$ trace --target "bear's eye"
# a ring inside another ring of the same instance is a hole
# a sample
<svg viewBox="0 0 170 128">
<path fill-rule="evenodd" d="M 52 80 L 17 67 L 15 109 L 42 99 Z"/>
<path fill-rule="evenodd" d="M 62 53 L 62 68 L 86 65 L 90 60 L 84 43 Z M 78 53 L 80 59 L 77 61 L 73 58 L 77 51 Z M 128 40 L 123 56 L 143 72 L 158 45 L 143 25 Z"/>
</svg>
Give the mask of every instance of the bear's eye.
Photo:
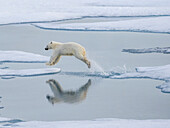
<svg viewBox="0 0 170 128">
<path fill-rule="evenodd" d="M 52 42 L 51 43 L 52 45 Z"/>
</svg>

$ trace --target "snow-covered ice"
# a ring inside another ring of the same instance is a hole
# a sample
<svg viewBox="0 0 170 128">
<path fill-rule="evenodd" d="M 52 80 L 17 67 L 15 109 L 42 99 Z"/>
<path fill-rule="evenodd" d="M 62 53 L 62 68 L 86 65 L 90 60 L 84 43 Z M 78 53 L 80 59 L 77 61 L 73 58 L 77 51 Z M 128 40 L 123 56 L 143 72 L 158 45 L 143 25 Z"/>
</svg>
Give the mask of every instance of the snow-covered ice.
<svg viewBox="0 0 170 128">
<path fill-rule="evenodd" d="M 58 7 L 55 8 L 55 6 L 59 6 L 54 4 L 54 5 L 48 8 L 43 8 L 38 6 L 30 9 L 24 5 L 22 6 L 26 8 L 18 7 L 14 3 L 14 6 L 16 6 L 14 10 L 9 8 L 8 12 L 5 8 L 0 14 L 0 19 L 1 17 L 0 24 L 3 25 L 11 24 L 28 23 L 34 23 L 38 22 L 42 23 L 49 22 L 54 22 L 68 20 L 77 19 L 88 18 L 86 17 L 92 18 L 96 18 L 103 17 L 108 18 L 113 17 L 144 17 L 163 16 L 170 16 L 170 8 L 168 7 L 102 7 L 84 6 L 80 6 L 74 7 L 76 6 L 70 7 L 66 6 Z M 54 2 L 54 3 L 58 4 L 55 2 Z M 30 5 L 34 3 L 28 4 L 31 4 Z M 22 5 L 17 5 L 20 6 Z"/>
<path fill-rule="evenodd" d="M 136 72 L 130 73 L 125 73 L 118 76 L 112 76 L 112 78 L 147 78 L 161 80 L 166 80 L 166 81 L 170 80 L 170 65 L 164 65 L 166 66 L 162 66 L 148 67 L 140 67 L 136 68 Z"/>
<path fill-rule="evenodd" d="M 0 0 L 1 4 L 0 5 L 0 25 L 19 24 L 23 24 L 40 23 L 42 24 L 33 24 L 36 26 L 47 29 L 51 29 L 78 30 L 85 30 L 83 31 L 92 30 L 96 30 L 111 31 L 115 30 L 119 31 L 122 30 L 131 31 L 158 32 L 169 33 L 170 24 L 170 4 L 169 0 L 120 0 L 109 1 L 99 0 L 75 0 L 70 2 L 69 0 L 49 0 L 48 2 L 44 0 L 35 1 L 31 0 L 26 0 L 22 1 L 18 0 Z M 61 21 L 70 20 L 74 19 L 76 23 L 79 19 L 90 18 L 95 18 L 97 19 L 102 17 L 106 19 L 109 18 L 113 18 L 113 22 L 90 23 L 86 23 L 82 24 L 78 23 L 72 24 L 68 24 L 63 23 L 60 26 Z M 116 18 L 121 16 L 121 20 L 114 22 L 114 18 Z M 129 17 L 128 21 L 125 20 Z M 165 15 L 167 17 L 161 17 Z M 57 23 L 60 21 L 60 24 Z"/>
<path fill-rule="evenodd" d="M 162 89 L 160 90 L 165 93 L 170 93 L 170 81 L 166 81 L 168 82 L 164 82 L 163 84 L 157 86 L 158 89 Z"/>
<path fill-rule="evenodd" d="M 123 74 L 112 76 L 109 78 L 116 79 L 122 79 L 137 78 L 147 78 L 149 79 L 162 80 L 166 82 L 161 85 L 157 86 L 157 88 L 160 88 L 162 92 L 169 93 L 170 93 L 170 65 L 166 65 L 164 66 L 148 67 L 140 67 L 136 68 L 136 72 L 125 73 Z"/>
<path fill-rule="evenodd" d="M 129 20 L 119 21 L 100 22 L 92 23 L 75 23 L 65 24 L 47 23 L 41 23 L 33 24 L 34 26 L 45 29 L 60 30 L 74 30 L 87 31 L 125 31 L 140 32 L 144 32 L 161 33 L 170 33 L 170 17 L 156 17 L 152 18 L 146 18 Z"/>
<path fill-rule="evenodd" d="M 44 63 L 48 61 L 49 59 L 49 57 L 37 54 L 31 53 L 20 51 L 0 51 L 0 63 L 5 63 L 9 62 L 14 63 Z M 3 79 L 9 79 L 17 77 L 21 77 L 36 76 L 45 75 L 54 74 L 60 72 L 60 69 L 58 68 L 50 68 L 34 69 L 27 69 L 19 70 L 15 70 L 7 69 L 10 67 L 7 67 L 3 66 L 5 67 L 0 67 L 0 77 Z"/>
<path fill-rule="evenodd" d="M 73 121 L 55 121 L 51 122 L 43 121 L 27 121 L 25 122 L 21 120 L 4 118 L 1 117 L 0 120 L 1 123 L 0 126 L 4 128 L 11 128 L 15 127 L 20 128 L 169 128 L 170 126 L 170 120 L 166 119 L 162 120 L 161 119 L 143 120 L 124 119 L 120 119 L 110 118 L 91 120 Z"/>
<path fill-rule="evenodd" d="M 144 4 L 142 2 L 134 4 L 134 1 L 132 1 L 126 2 L 125 0 L 114 2 L 110 2 L 99 0 L 89 1 L 91 0 L 75 0 L 71 2 L 68 0 L 50 0 L 47 2 L 43 0 L 36 1 L 30 0 L 21 1 L 19 0 L 12 0 L 4 1 L 6 0 L 1 0 L 0 11 L 0 24 L 18 23 L 27 22 L 32 22 L 53 21 L 59 21 L 69 19 L 71 19 L 87 17 L 91 16 L 92 17 L 123 16 L 155 16 L 166 15 L 170 15 L 170 2 L 167 0 L 163 0 L 168 4 L 161 5 L 163 2 L 160 0 L 154 1 L 153 3 L 149 2 L 148 4 L 147 0 L 143 0 Z M 104 6 L 98 6 L 100 2 L 100 5 L 106 5 Z M 129 4 L 124 4 L 127 3 Z M 111 5 L 113 6 L 108 6 Z"/>
<path fill-rule="evenodd" d="M 0 63 L 8 62 L 12 62 L 27 63 L 44 63 L 48 61 L 49 59 L 49 57 L 40 55 L 38 54 L 31 53 L 20 51 L 0 51 Z"/>
<path fill-rule="evenodd" d="M 154 47 L 156 48 L 151 48 L 137 49 L 123 49 L 122 52 L 135 53 L 140 53 L 138 54 L 143 53 L 141 54 L 146 53 L 157 53 L 170 54 L 170 47 Z"/>
<path fill-rule="evenodd" d="M 28 69 L 18 70 L 4 69 L 0 69 L 0 77 L 4 78 L 5 79 L 13 77 L 22 77 L 35 76 L 46 75 L 59 73 L 60 71 L 60 69 L 58 68 L 44 68 L 40 69 Z"/>
</svg>

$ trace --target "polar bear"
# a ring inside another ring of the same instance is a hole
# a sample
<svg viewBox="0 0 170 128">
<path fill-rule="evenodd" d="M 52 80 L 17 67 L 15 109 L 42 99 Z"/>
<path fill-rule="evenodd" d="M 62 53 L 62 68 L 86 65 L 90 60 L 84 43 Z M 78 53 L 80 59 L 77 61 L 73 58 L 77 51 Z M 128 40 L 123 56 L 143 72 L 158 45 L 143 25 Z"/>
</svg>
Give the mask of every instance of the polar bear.
<svg viewBox="0 0 170 128">
<path fill-rule="evenodd" d="M 74 56 L 78 59 L 82 61 L 87 64 L 88 68 L 92 67 L 91 66 L 91 64 L 89 60 L 87 59 L 86 54 L 85 48 L 81 46 L 81 45 L 74 42 L 63 43 L 52 41 L 46 46 L 45 50 L 53 49 L 54 50 L 53 54 L 50 59 L 50 61 L 45 64 L 51 66 L 56 64 L 59 60 L 61 57 L 62 56 Z"/>
</svg>

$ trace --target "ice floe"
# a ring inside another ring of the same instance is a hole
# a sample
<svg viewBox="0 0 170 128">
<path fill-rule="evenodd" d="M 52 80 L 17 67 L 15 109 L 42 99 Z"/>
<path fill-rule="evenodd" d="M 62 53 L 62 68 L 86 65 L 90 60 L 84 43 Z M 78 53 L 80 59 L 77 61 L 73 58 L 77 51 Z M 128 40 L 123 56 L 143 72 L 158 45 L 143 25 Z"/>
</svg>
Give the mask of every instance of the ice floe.
<svg viewBox="0 0 170 128">
<path fill-rule="evenodd" d="M 116 3 L 112 3 L 105 1 L 101 1 L 79 0 L 72 1 L 70 4 L 69 0 L 51 0 L 47 2 L 43 0 L 35 1 L 31 0 L 29 1 L 11 0 L 7 0 L 9 1 L 5 1 L 1 2 L 0 9 L 0 23 L 1 25 L 14 23 L 25 23 L 42 22 L 59 21 L 71 19 L 81 18 L 88 17 L 102 17 L 129 16 L 157 16 L 170 15 L 170 3 L 166 0 L 164 0 L 168 3 L 162 6 L 159 6 L 160 3 L 164 3 L 161 0 L 155 1 L 149 5 L 143 5 L 141 1 L 140 4 L 136 2 L 138 5 L 134 6 L 136 5 L 133 3 L 134 1 L 130 2 L 129 6 L 127 5 L 123 5 L 125 1 L 121 1 Z M 100 2 L 100 5 L 113 5 L 111 6 L 98 6 L 98 2 Z M 143 0 L 147 3 L 148 3 L 147 0 Z M 133 6 L 130 5 L 134 4 Z"/>
<path fill-rule="evenodd" d="M 0 77 L 4 78 L 2 79 L 7 79 L 15 77 L 22 77 L 37 76 L 46 75 L 55 74 L 60 72 L 60 69 L 58 68 L 43 68 L 41 69 L 28 69 L 18 70 L 4 69 L 0 69 Z"/>
<path fill-rule="evenodd" d="M 168 82 L 164 82 L 163 84 L 157 86 L 158 89 L 162 89 L 160 90 L 165 93 L 170 93 L 170 81 L 166 81 Z"/>
<path fill-rule="evenodd" d="M 123 119 L 121 119 L 110 118 L 91 120 L 73 121 L 24 121 L 16 119 L 12 119 L 4 118 L 0 117 L 0 122 L 1 122 L 0 126 L 4 128 L 6 127 L 10 128 L 14 127 L 21 128 L 58 128 L 95 128 L 132 128 L 166 128 L 170 127 L 170 120 L 168 119 L 163 119 L 165 120 L 160 119 L 144 120 Z"/>
<path fill-rule="evenodd" d="M 44 63 L 48 61 L 49 59 L 49 57 L 40 55 L 38 54 L 31 53 L 20 51 L 0 51 L 0 63 L 5 63 L 9 62 L 14 63 Z M 5 67 L 0 67 L 0 75 L 1 79 L 11 79 L 16 77 L 20 77 L 37 76 L 44 75 L 55 74 L 61 71 L 60 70 L 59 68 L 49 68 L 35 69 L 31 69 L 15 70 L 7 69 L 10 67 L 3 66 Z"/>
<path fill-rule="evenodd" d="M 122 52 L 135 53 L 139 53 L 137 54 L 144 53 L 157 53 L 170 54 L 170 47 L 154 47 L 156 48 L 151 48 L 137 49 L 123 49 Z"/>
<path fill-rule="evenodd" d="M 60 30 L 68 30 L 91 31 L 125 31 L 140 32 L 144 32 L 161 33 L 170 33 L 170 17 L 156 17 L 152 18 L 148 18 L 136 19 L 120 21 L 103 22 L 85 23 L 69 23 L 65 24 L 49 23 L 42 23 L 32 24 L 35 26 L 43 29 Z"/>
<path fill-rule="evenodd" d="M 164 66 L 148 67 L 142 67 L 136 68 L 136 72 L 125 73 L 123 74 L 112 76 L 110 76 L 110 78 L 115 79 L 122 79 L 137 78 L 147 78 L 151 79 L 162 80 L 166 82 L 161 85 L 157 86 L 157 88 L 160 88 L 162 92 L 169 93 L 170 93 L 170 65 L 166 65 Z"/>
<path fill-rule="evenodd" d="M 34 25 L 39 27 L 49 29 L 49 28 L 54 29 L 77 30 L 102 30 L 106 31 L 111 30 L 141 31 L 150 32 L 162 32 L 169 33 L 170 2 L 167 0 L 149 0 L 151 1 L 145 0 L 118 0 L 114 1 L 92 0 L 94 1 L 88 0 L 75 0 L 71 2 L 68 0 L 49 0 L 48 2 L 43 0 L 36 1 L 30 0 L 21 1 L 19 0 L 11 0 L 5 1 L 3 0 L 0 5 L 0 25 L 19 24 L 42 23 Z M 109 18 L 113 18 L 121 17 L 121 20 L 114 22 L 106 22 L 86 24 L 81 24 L 77 23 L 68 25 L 64 24 L 57 27 L 59 22 L 67 20 L 74 20 L 78 21 L 79 19 L 90 18 L 101 18 L 101 17 L 106 19 Z M 126 21 L 126 18 L 123 17 L 130 17 L 130 21 Z M 167 18 L 160 18 L 163 16 L 167 16 Z M 152 17 L 154 19 L 148 19 L 148 17 Z M 141 17 L 143 19 L 137 19 Z M 51 24 L 44 24 L 49 23 Z"/>
<path fill-rule="evenodd" d="M 31 53 L 20 51 L 0 51 L 0 63 L 8 62 L 12 62 L 15 63 L 13 62 L 26 63 L 44 63 L 48 61 L 49 59 L 49 57 L 40 55 L 38 54 Z"/>
<path fill-rule="evenodd" d="M 168 6 L 170 5 L 170 1 L 168 0 L 161 0 L 163 1 L 159 0 L 148 0 L 150 1 L 142 0 L 138 1 L 140 0 L 113 0 L 109 1 L 97 0 L 92 0 L 90 4 L 94 6 L 109 6 L 107 7 L 112 6 L 121 6 L 125 7 L 123 6 L 127 7 L 125 6 L 133 7 L 137 6 L 138 7 L 144 6 L 148 7 L 157 6 Z"/>
</svg>

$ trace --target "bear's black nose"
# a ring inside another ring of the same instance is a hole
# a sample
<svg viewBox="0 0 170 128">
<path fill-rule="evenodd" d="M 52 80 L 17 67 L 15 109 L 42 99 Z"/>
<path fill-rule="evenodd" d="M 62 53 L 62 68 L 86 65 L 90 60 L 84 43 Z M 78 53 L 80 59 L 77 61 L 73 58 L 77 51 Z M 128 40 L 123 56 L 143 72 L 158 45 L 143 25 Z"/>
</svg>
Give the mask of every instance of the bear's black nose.
<svg viewBox="0 0 170 128">
<path fill-rule="evenodd" d="M 45 48 L 45 50 L 48 50 L 48 48 Z"/>
<path fill-rule="evenodd" d="M 48 99 L 50 99 L 50 96 L 48 95 L 45 97 Z"/>
</svg>

